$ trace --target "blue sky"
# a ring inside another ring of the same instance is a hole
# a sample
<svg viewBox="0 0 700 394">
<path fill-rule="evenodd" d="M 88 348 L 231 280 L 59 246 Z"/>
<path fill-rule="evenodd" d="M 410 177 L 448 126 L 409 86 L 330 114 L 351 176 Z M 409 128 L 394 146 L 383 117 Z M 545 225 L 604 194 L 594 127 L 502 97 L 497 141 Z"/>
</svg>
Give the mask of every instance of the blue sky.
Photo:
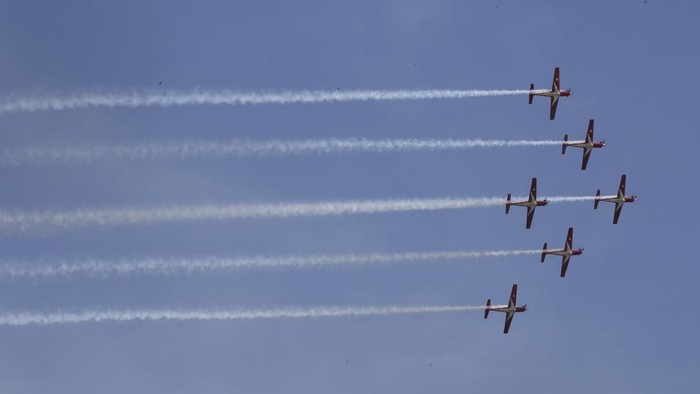
<svg viewBox="0 0 700 394">
<path fill-rule="evenodd" d="M 612 226 L 612 206 L 592 210 L 592 203 L 554 205 L 538 210 L 532 230 L 525 231 L 520 208 L 507 217 L 500 208 L 361 216 L 164 224 L 135 227 L 89 228 L 46 235 L 3 235 L 0 239 L 2 260 L 221 255 L 229 256 L 539 248 L 543 242 L 559 247 L 569 226 L 576 227 L 575 242 L 587 252 L 572 262 L 565 280 L 560 278 L 557 258 L 543 265 L 533 256 L 463 262 L 185 275 L 170 277 L 91 278 L 73 277 L 47 281 L 1 280 L 0 311 L 49 311 L 91 308 L 171 308 L 341 305 L 482 304 L 487 298 L 505 302 L 512 282 L 520 285 L 519 300 L 532 308 L 515 319 L 509 335 L 502 335 L 502 315 L 484 321 L 480 313 L 271 321 L 111 323 L 0 328 L 0 392 L 125 392 L 446 392 L 688 392 L 699 370 L 692 292 L 698 272 L 693 249 L 699 206 L 690 203 L 699 190 L 694 162 L 698 140 L 696 120 L 698 9 L 695 3 L 644 1 L 581 1 L 565 5 L 546 2 L 334 2 L 129 2 L 107 1 L 25 2 L 4 5 L 0 18 L 0 97 L 24 94 L 230 88 L 247 91 L 317 89 L 526 89 L 530 82 L 548 88 L 554 66 L 561 67 L 563 88 L 573 87 L 575 95 L 562 101 L 556 121 L 549 121 L 546 99 L 527 105 L 525 96 L 451 100 L 274 106 L 98 109 L 1 115 L 0 126 L 4 147 L 101 144 L 192 139 L 348 138 L 471 138 L 536 139 L 583 138 L 589 117 L 596 119 L 596 137 L 607 140 L 607 148 L 594 152 L 587 172 L 580 172 L 580 151 L 562 156 L 558 147 L 383 155 L 365 154 L 234 160 L 226 159 L 0 168 L 3 211 L 215 203 L 525 194 L 531 177 L 538 176 L 541 195 L 582 195 L 615 191 L 621 174 L 628 173 L 628 192 L 640 195 L 637 203 L 625 207 L 619 225 Z"/>
</svg>

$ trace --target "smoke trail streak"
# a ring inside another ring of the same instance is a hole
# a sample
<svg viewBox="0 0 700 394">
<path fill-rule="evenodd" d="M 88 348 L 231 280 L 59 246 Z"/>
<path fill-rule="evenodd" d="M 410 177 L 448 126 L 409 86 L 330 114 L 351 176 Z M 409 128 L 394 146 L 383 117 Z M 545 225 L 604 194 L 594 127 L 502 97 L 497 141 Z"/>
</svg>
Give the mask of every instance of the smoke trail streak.
<svg viewBox="0 0 700 394">
<path fill-rule="evenodd" d="M 448 261 L 493 257 L 500 257 L 539 254 L 542 250 L 503 250 L 499 251 L 465 252 L 429 252 L 419 253 L 415 252 L 388 254 L 353 254 L 268 257 L 260 256 L 244 258 L 207 257 L 188 259 L 184 258 L 174 259 L 153 258 L 147 259 L 111 261 L 92 259 L 76 262 L 38 263 L 0 262 L 0 277 L 15 278 L 47 278 L 81 274 L 92 276 L 124 275 L 137 274 L 169 275 L 198 272 L 218 272 L 253 268 L 262 269 L 323 267 L 341 265 L 389 264 L 400 263 Z"/>
<path fill-rule="evenodd" d="M 598 198 L 613 198 L 617 196 L 611 195 L 609 196 L 597 196 L 599 197 L 593 196 L 563 196 L 545 197 L 550 203 L 571 202 L 577 202 L 592 201 Z"/>
<path fill-rule="evenodd" d="M 347 201 L 303 203 L 217 205 L 177 206 L 146 208 L 102 209 L 84 209 L 62 212 L 0 212 L 0 231 L 27 231 L 40 229 L 84 227 L 93 225 L 102 226 L 145 224 L 152 224 L 162 222 L 191 222 L 207 220 L 247 219 L 276 217 L 283 218 L 306 216 L 337 216 L 346 215 L 414 211 L 437 210 L 495 206 L 504 204 L 504 198 L 466 198 L 460 199 L 438 198 L 436 199 L 410 199 Z"/>
<path fill-rule="evenodd" d="M 0 314 L 0 326 L 52 325 L 57 324 L 82 323 L 96 323 L 110 321 L 120 322 L 135 321 L 154 321 L 161 320 L 176 321 L 199 320 L 244 320 L 267 319 L 304 318 L 379 316 L 384 316 L 404 314 L 415 314 L 461 312 L 485 310 L 485 306 L 455 306 L 396 306 L 374 307 L 331 307 L 289 308 L 246 310 L 209 310 L 205 309 L 189 310 L 173 310 L 169 309 L 157 310 L 89 310 L 78 312 L 34 313 L 30 312 L 10 313 Z"/>
<path fill-rule="evenodd" d="M 421 100 L 442 99 L 459 99 L 476 97 L 522 95 L 531 93 L 530 90 L 364 90 L 338 91 L 291 91 L 269 92 L 239 92 L 228 90 L 197 90 L 190 92 L 143 92 L 121 93 L 85 93 L 67 96 L 24 97 L 7 99 L 0 104 L 0 113 L 31 112 L 35 111 L 62 110 L 99 107 L 124 107 L 129 108 L 159 106 L 164 107 L 196 105 L 252 105 L 275 104 L 316 103 L 331 103 L 355 101 Z M 545 92 L 548 90 L 538 90 L 535 92 Z"/>
<path fill-rule="evenodd" d="M 277 156 L 296 156 L 316 154 L 329 154 L 363 152 L 375 153 L 460 150 L 483 148 L 533 147 L 542 146 L 561 145 L 562 141 L 546 140 L 493 140 L 471 139 L 392 139 L 378 140 L 356 139 L 322 139 L 318 140 L 274 140 L 257 142 L 244 140 L 224 141 L 188 141 L 169 143 L 160 143 L 156 142 L 131 145 L 96 146 L 85 148 L 54 147 L 42 148 L 6 149 L 0 150 L 0 165 L 15 166 L 30 164 L 61 163 L 88 163 L 99 161 L 164 160 L 171 159 L 206 158 L 230 158 Z"/>
<path fill-rule="evenodd" d="M 490 207 L 504 205 L 506 200 L 501 197 L 481 198 L 450 198 L 336 201 L 305 203 L 215 205 L 173 206 L 146 208 L 122 208 L 84 209 L 60 212 L 14 212 L 0 211 L 0 232 L 15 232 L 46 231 L 57 229 L 79 228 L 89 226 L 109 226 L 147 224 L 153 224 L 167 222 L 197 222 L 207 220 L 220 220 L 330 216 L 418 211 L 453 210 L 480 207 Z M 594 195 L 580 197 L 549 197 L 550 202 L 573 202 L 595 200 Z"/>
</svg>

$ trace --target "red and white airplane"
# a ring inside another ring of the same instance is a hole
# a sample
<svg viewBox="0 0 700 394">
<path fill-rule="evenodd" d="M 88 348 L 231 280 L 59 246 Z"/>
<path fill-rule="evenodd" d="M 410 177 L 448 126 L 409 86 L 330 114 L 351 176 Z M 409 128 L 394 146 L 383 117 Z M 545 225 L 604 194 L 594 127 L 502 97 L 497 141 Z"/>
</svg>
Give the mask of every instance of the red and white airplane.
<svg viewBox="0 0 700 394">
<path fill-rule="evenodd" d="M 541 200 L 537 200 L 537 178 L 532 178 L 531 186 L 530 190 L 529 199 L 525 201 L 511 202 L 511 194 L 507 194 L 506 204 L 506 208 L 505 212 L 508 214 L 511 206 L 522 206 L 527 207 L 526 228 L 530 229 L 534 215 L 535 210 L 537 206 L 544 206 L 548 203 L 547 199 Z"/>
<path fill-rule="evenodd" d="M 527 310 L 527 304 L 520 306 L 516 306 L 517 290 L 517 284 L 514 284 L 511 293 L 509 301 L 507 306 L 504 305 L 500 306 L 491 306 L 491 299 L 487 300 L 485 311 L 484 318 L 487 319 L 490 311 L 501 312 L 506 313 L 505 319 L 504 334 L 508 333 L 513 317 L 515 313 L 524 312 Z"/>
<path fill-rule="evenodd" d="M 596 197 L 594 201 L 594 209 L 597 209 L 599 202 L 608 202 L 615 203 L 615 208 L 614 215 L 613 224 L 617 224 L 622 208 L 625 203 L 631 203 L 635 201 L 637 197 L 633 195 L 634 196 L 625 197 L 626 175 L 622 174 L 617 196 L 611 197 L 600 197 L 600 189 L 598 189 L 596 193 Z"/>
<path fill-rule="evenodd" d="M 562 155 L 564 155 L 567 147 L 575 147 L 583 149 L 583 158 L 581 170 L 586 170 L 587 165 L 593 148 L 603 148 L 605 145 L 605 141 L 593 142 L 594 126 L 594 119 L 590 119 L 586 136 L 586 139 L 583 141 L 568 141 L 568 133 L 564 137 L 564 141 L 562 147 Z"/>
<path fill-rule="evenodd" d="M 572 249 L 573 237 L 573 228 L 569 227 L 564 249 L 547 249 L 547 243 L 545 242 L 543 246 L 543 250 L 541 256 L 541 262 L 544 263 L 546 255 L 550 254 L 551 255 L 562 256 L 562 265 L 561 270 L 560 277 L 565 277 L 565 276 L 571 256 L 577 256 L 583 254 L 583 248 L 576 249 Z"/>
<path fill-rule="evenodd" d="M 555 67 L 553 82 L 551 91 L 535 91 L 534 83 L 530 84 L 529 104 L 532 104 L 533 98 L 535 96 L 541 96 L 550 97 L 550 120 L 554 120 L 555 118 L 558 102 L 558 101 L 561 96 L 568 97 L 573 93 L 571 89 L 561 91 L 560 88 L 559 67 Z"/>
</svg>

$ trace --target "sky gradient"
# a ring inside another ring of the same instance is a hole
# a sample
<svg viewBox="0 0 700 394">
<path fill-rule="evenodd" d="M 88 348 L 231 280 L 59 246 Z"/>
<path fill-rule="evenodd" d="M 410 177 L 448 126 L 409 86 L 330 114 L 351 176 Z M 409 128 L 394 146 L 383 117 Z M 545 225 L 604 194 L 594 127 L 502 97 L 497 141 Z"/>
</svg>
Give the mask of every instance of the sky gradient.
<svg viewBox="0 0 700 394">
<path fill-rule="evenodd" d="M 542 265 L 536 255 L 449 261 L 180 274 L 88 277 L 79 275 L 45 279 L 0 278 L 0 313 L 132 309 L 245 309 L 326 306 L 477 305 L 506 302 L 512 283 L 519 283 L 519 300 L 531 309 L 516 316 L 508 335 L 502 335 L 503 315 L 493 313 L 486 322 L 480 312 L 278 320 L 114 322 L 0 328 L 0 391 L 9 393 L 166 392 L 248 393 L 499 392 L 514 390 L 525 393 L 586 392 L 644 393 L 692 391 L 700 368 L 692 292 L 699 270 L 692 246 L 698 231 L 696 127 L 698 6 L 692 2 L 586 1 L 557 6 L 549 2 L 365 1 L 230 2 L 106 1 L 26 2 L 7 4 L 0 15 L 0 100 L 29 96 L 229 89 L 246 92 L 325 90 L 525 89 L 550 87 L 553 67 L 561 67 L 562 88 L 574 88 L 573 96 L 561 99 L 556 121 L 549 121 L 547 99 L 516 96 L 433 100 L 273 105 L 77 109 L 0 115 L 3 150 L 162 142 L 342 138 L 394 138 L 538 140 L 583 139 L 589 119 L 596 119 L 596 139 L 606 139 L 607 147 L 594 152 L 586 172 L 580 171 L 580 149 L 562 155 L 558 146 L 405 153 L 351 153 L 294 157 L 207 158 L 0 167 L 2 212 L 214 204 L 243 204 L 407 198 L 469 198 L 525 195 L 535 175 L 542 196 L 614 194 L 622 173 L 627 174 L 627 191 L 640 199 L 624 207 L 619 224 L 612 225 L 612 204 L 574 203 L 539 207 L 531 230 L 524 229 L 525 210 L 515 207 L 505 216 L 502 207 L 342 216 L 155 223 L 150 225 L 75 228 L 68 231 L 0 234 L 0 262 L 44 262 L 162 258 L 230 257 L 538 249 L 544 243 L 561 248 L 568 227 L 575 227 L 574 246 L 585 246 L 585 255 L 573 258 L 565 279 L 559 278 L 559 259 L 551 257 Z"/>
</svg>

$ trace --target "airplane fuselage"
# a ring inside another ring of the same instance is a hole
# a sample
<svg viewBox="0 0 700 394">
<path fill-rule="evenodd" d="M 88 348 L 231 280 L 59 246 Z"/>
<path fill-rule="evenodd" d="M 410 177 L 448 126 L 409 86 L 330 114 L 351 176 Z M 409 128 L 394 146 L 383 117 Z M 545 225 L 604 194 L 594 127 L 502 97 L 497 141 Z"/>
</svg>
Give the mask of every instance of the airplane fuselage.
<svg viewBox="0 0 700 394">
<path fill-rule="evenodd" d="M 544 92 L 542 92 L 532 93 L 533 96 L 540 96 L 549 97 L 557 99 L 561 96 L 566 97 L 570 96 L 572 93 L 571 89 L 567 90 L 559 91 L 561 90 L 555 90 Z"/>
<path fill-rule="evenodd" d="M 580 249 L 556 249 L 552 250 L 546 250 L 545 254 L 561 256 L 577 256 L 582 254 L 584 250 Z"/>
<path fill-rule="evenodd" d="M 500 306 L 496 307 L 489 307 L 488 310 L 491 311 L 507 313 L 525 312 L 526 311 L 526 307 L 522 306 L 516 306 L 512 307 L 506 306 Z"/>
<path fill-rule="evenodd" d="M 565 145 L 569 147 L 576 147 L 586 149 L 598 148 L 602 148 L 604 146 L 604 142 L 587 142 L 585 140 L 581 141 L 573 141 L 565 142 Z"/>
<path fill-rule="evenodd" d="M 633 196 L 626 197 L 620 195 L 620 196 L 604 198 L 598 198 L 598 201 L 615 203 L 616 204 L 631 203 L 635 201 L 637 197 Z"/>
<path fill-rule="evenodd" d="M 548 204 L 548 200 L 527 200 L 529 201 L 524 201 L 508 203 L 509 205 L 516 206 L 523 206 L 527 207 L 538 206 L 544 206 Z"/>
</svg>

